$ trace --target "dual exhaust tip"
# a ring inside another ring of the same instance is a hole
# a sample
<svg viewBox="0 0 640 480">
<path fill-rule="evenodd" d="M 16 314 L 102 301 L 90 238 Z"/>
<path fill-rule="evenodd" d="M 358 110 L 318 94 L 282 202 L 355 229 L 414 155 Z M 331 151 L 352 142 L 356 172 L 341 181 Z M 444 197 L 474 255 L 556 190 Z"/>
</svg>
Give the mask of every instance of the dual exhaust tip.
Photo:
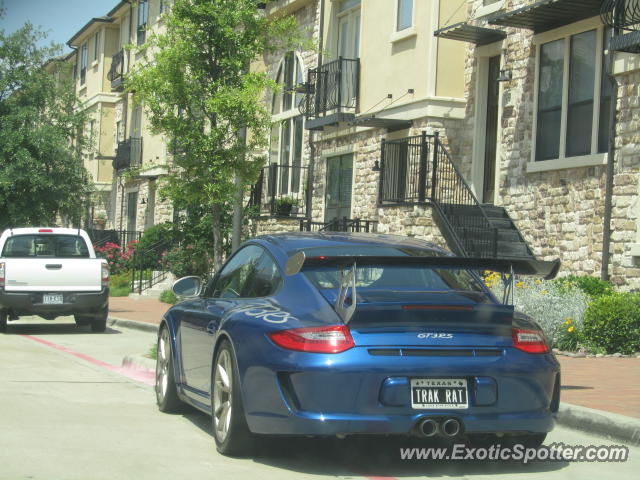
<svg viewBox="0 0 640 480">
<path fill-rule="evenodd" d="M 429 438 L 438 435 L 451 438 L 459 436 L 462 431 L 462 424 L 457 418 L 448 418 L 441 420 L 430 418 L 420 420 L 417 426 L 418 435 Z"/>
</svg>

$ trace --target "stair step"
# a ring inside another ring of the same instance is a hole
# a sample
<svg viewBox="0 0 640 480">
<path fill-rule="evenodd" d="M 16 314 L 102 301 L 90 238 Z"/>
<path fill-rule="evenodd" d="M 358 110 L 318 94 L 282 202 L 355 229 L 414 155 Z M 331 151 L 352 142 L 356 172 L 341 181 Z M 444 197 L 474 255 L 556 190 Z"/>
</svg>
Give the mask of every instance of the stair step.
<svg viewBox="0 0 640 480">
<path fill-rule="evenodd" d="M 482 208 L 487 217 L 492 218 L 498 218 L 500 219 L 505 218 L 509 218 L 504 208 L 499 206 L 496 206 L 492 204 L 482 204 Z"/>
<path fill-rule="evenodd" d="M 456 228 L 456 233 L 463 238 L 469 238 L 480 241 L 492 238 L 495 234 L 493 230 L 477 229 L 466 230 L 462 228 Z M 513 229 L 498 229 L 497 235 L 498 237 L 498 241 L 511 242 L 520 242 L 521 240 L 517 230 Z"/>
<path fill-rule="evenodd" d="M 497 255 L 499 258 L 504 257 L 532 257 L 529 251 L 527 244 L 523 242 L 498 241 Z M 469 254 L 473 256 L 482 254 L 483 253 L 493 255 L 493 243 L 486 241 L 478 241 L 474 240 L 465 242 L 465 248 Z"/>
<path fill-rule="evenodd" d="M 493 228 L 505 229 L 506 230 L 511 229 L 515 230 L 516 227 L 510 219 L 509 219 L 488 218 L 490 223 Z"/>
</svg>

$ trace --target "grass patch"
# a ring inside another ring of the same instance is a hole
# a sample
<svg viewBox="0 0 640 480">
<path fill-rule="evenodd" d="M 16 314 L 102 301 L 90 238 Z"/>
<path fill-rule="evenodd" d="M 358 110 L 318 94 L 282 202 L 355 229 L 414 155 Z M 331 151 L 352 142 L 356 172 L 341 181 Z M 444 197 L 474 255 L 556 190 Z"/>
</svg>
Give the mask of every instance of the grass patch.
<svg viewBox="0 0 640 480">
<path fill-rule="evenodd" d="M 110 287 L 110 291 L 109 293 L 111 297 L 126 297 L 131 293 L 130 282 L 131 277 L 129 272 L 123 272 L 123 273 L 112 275 L 109 283 Z"/>
<path fill-rule="evenodd" d="M 178 298 L 172 290 L 164 290 L 161 294 L 159 298 L 161 302 L 171 304 L 176 304 L 179 300 Z"/>
<path fill-rule="evenodd" d="M 153 344 L 150 348 L 147 354 L 148 357 L 154 360 L 157 360 L 157 344 Z"/>
</svg>

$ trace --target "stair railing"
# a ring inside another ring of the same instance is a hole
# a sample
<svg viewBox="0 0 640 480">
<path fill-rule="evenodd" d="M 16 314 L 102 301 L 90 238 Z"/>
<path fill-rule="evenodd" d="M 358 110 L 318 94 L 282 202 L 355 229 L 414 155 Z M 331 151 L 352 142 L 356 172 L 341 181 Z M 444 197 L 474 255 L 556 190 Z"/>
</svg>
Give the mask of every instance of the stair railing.
<svg viewBox="0 0 640 480">
<path fill-rule="evenodd" d="M 168 267 L 165 258 L 164 253 L 170 249 L 170 244 L 163 240 L 161 240 L 145 248 L 139 248 L 135 250 L 132 258 L 131 281 L 131 291 L 140 294 L 144 291 L 165 280 L 169 273 Z"/>
<path fill-rule="evenodd" d="M 484 210 L 468 184 L 452 160 L 447 150 L 440 140 L 437 131 L 434 136 L 434 146 L 432 159 L 431 200 L 436 209 L 440 212 L 442 218 L 455 236 L 462 254 L 467 256 L 498 257 L 498 229 L 492 226 Z M 469 214 L 460 216 L 460 212 Z"/>
</svg>

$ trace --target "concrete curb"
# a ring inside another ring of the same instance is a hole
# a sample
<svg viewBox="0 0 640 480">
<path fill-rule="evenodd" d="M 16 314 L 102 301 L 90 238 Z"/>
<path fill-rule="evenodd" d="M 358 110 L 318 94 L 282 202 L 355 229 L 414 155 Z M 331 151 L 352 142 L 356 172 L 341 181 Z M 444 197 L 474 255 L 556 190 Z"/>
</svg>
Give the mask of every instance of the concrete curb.
<svg viewBox="0 0 640 480">
<path fill-rule="evenodd" d="M 640 419 L 575 405 L 565 403 L 561 403 L 556 418 L 558 424 L 564 426 L 594 434 L 605 436 L 634 445 L 640 445 Z"/>
<path fill-rule="evenodd" d="M 150 358 L 143 355 L 128 355 L 124 357 L 122 363 L 122 367 L 139 371 L 150 371 L 155 373 L 156 364 L 156 360 Z"/>
<path fill-rule="evenodd" d="M 112 327 L 115 326 L 128 328 L 151 332 L 157 333 L 159 325 L 143 322 L 113 317 L 109 317 L 108 326 Z"/>
</svg>

